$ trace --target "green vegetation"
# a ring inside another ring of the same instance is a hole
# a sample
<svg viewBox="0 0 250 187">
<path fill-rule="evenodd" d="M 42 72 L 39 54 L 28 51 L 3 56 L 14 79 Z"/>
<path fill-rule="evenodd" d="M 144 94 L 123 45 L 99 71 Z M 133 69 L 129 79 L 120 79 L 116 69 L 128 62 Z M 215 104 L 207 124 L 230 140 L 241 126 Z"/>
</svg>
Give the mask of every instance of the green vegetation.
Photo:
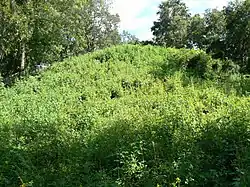
<svg viewBox="0 0 250 187">
<path fill-rule="evenodd" d="M 231 59 L 240 66 L 241 72 L 250 73 L 250 24 L 249 20 L 250 16 L 250 0 L 234 0 L 229 2 L 222 10 L 212 9 L 213 10 L 207 9 L 203 15 L 198 14 L 192 15 L 183 0 L 166 0 L 159 5 L 158 20 L 154 22 L 152 29 L 151 29 L 154 36 L 155 44 L 167 47 L 185 48 L 193 48 L 195 47 L 203 50 L 211 54 L 214 58 L 227 59 Z"/>
<path fill-rule="evenodd" d="M 248 77 L 237 73 L 237 67 L 230 61 L 213 60 L 208 54 L 198 50 L 178 49 L 148 46 L 124 45 L 105 49 L 78 57 L 74 57 L 53 65 L 47 70 L 19 81 L 11 88 L 0 87 L 0 186 L 21 187 L 32 186 L 61 186 L 66 187 L 79 186 L 190 186 L 239 186 L 246 187 L 250 185 L 250 81 Z"/>
<path fill-rule="evenodd" d="M 208 10 L 202 15 L 191 15 L 185 3 L 180 0 L 167 0 L 159 4 L 158 20 L 153 23 L 152 32 L 154 36 L 151 41 L 142 41 L 127 31 L 119 32 L 120 15 L 111 13 L 112 0 L 1 0 L 0 7 L 0 186 L 13 187 L 36 187 L 53 186 L 57 187 L 88 186 L 162 187 L 169 186 L 175 187 L 186 186 L 219 186 L 246 187 L 250 186 L 250 74 L 250 21 L 250 0 L 233 0 L 221 10 Z"/>
<path fill-rule="evenodd" d="M 22 0 L 1 0 L 0 9 L 0 74 L 6 79 L 11 79 L 18 74 L 24 75 L 33 71 L 36 65 L 44 64 L 48 65 L 57 61 L 61 61 L 65 58 L 89 52 L 116 44 L 120 43 L 120 38 L 118 30 L 119 16 L 111 14 L 109 10 L 111 5 L 108 1 L 98 0 Z M 4 82 L 10 82 L 13 80 L 5 81 Z"/>
</svg>

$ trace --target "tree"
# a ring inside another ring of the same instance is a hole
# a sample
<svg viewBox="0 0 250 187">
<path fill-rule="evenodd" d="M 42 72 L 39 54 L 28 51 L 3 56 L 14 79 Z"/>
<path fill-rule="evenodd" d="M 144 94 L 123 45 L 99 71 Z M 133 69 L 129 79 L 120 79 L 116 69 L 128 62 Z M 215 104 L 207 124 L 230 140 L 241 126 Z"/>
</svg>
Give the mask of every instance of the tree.
<svg viewBox="0 0 250 187">
<path fill-rule="evenodd" d="M 250 73 L 250 18 L 250 1 L 248 0 L 244 0 L 246 1 L 240 1 L 230 2 L 228 6 L 224 8 L 224 12 L 226 16 L 226 20 L 227 24 L 226 27 L 227 31 L 226 40 L 226 53 L 227 57 L 234 60 L 235 61 L 239 62 L 241 67 L 243 71 Z"/>
<path fill-rule="evenodd" d="M 77 0 L 73 1 L 67 1 L 63 2 L 58 0 L 45 2 L 41 0 L 31 1 L 20 0 L 16 1 L 11 0 L 3 2 L 0 9 L 1 15 L 0 21 L 2 26 L 0 30 L 2 36 L 0 41 L 2 54 L 0 61 L 2 75 L 7 76 L 31 67 L 35 64 L 43 62 L 50 63 L 55 60 L 60 60 L 60 53 L 63 49 L 63 44 L 67 39 L 64 34 L 71 29 L 73 25 L 78 26 L 76 16 L 78 7 Z M 71 38 L 75 35 L 71 32 Z"/>
<path fill-rule="evenodd" d="M 0 24 L 1 22 L 0 33 L 1 37 L 0 42 L 0 49 L 1 53 L 0 64 L 2 72 L 0 73 L 5 73 L 7 72 L 2 70 L 11 70 L 10 72 L 12 73 L 16 71 L 23 71 L 25 67 L 26 57 L 26 46 L 27 42 L 31 36 L 32 31 L 29 27 L 30 20 L 26 15 L 30 13 L 29 8 L 29 3 L 26 1 L 18 1 L 11 0 L 7 1 L 3 1 L 0 10 Z"/>
<path fill-rule="evenodd" d="M 84 53 L 119 43 L 120 39 L 118 31 L 119 16 L 110 14 L 109 9 L 110 5 L 107 0 L 70 0 L 55 0 L 51 1 L 37 0 L 2 0 L 0 8 L 0 72 L 5 78 L 19 72 L 27 71 L 32 71 L 37 64 L 50 64 L 56 61 L 60 61 L 67 57 Z"/>
<path fill-rule="evenodd" d="M 132 34 L 127 31 L 123 30 L 120 36 L 121 36 L 121 43 L 125 44 L 129 44 L 127 43 L 131 44 L 135 44 L 139 42 L 139 40 L 136 36 Z"/>
<path fill-rule="evenodd" d="M 186 46 L 187 44 L 188 26 L 190 17 L 187 6 L 182 2 L 179 0 L 169 0 L 165 2 L 160 3 L 159 10 L 157 13 L 159 16 L 159 20 L 154 22 L 154 26 L 150 29 L 153 33 L 155 42 L 160 45 L 162 45 L 168 47 L 172 47 L 181 48 Z"/>
<path fill-rule="evenodd" d="M 205 48 L 204 44 L 206 39 L 206 25 L 204 19 L 198 14 L 197 14 L 192 17 L 191 18 L 190 23 L 188 27 L 188 46 L 189 48 L 193 48 L 195 47 L 201 49 Z"/>
<path fill-rule="evenodd" d="M 120 38 L 118 30 L 118 25 L 120 21 L 119 15 L 118 14 L 112 15 L 109 10 L 111 5 L 109 1 L 97 0 L 90 0 L 88 4 L 88 6 L 84 7 L 82 17 L 85 23 L 84 26 L 84 37 L 87 43 L 87 45 L 86 52 L 90 52 L 97 49 L 101 49 L 108 46 L 116 44 L 118 44 L 120 40 Z"/>
<path fill-rule="evenodd" d="M 205 24 L 205 36 L 206 38 L 203 43 L 204 43 L 203 49 L 210 53 L 216 58 L 225 58 L 225 53 L 224 48 L 225 50 L 226 30 L 226 20 L 225 16 L 223 12 L 216 9 L 211 9 L 213 10 L 207 9 L 204 16 Z"/>
<path fill-rule="evenodd" d="M 169 0 L 160 4 L 158 13 L 159 17 L 158 21 L 154 22 L 154 25 L 151 30 L 153 32 L 155 43 L 162 46 L 179 48 L 184 47 L 201 49 L 211 54 L 214 58 L 229 59 L 233 60 L 240 66 L 242 71 L 250 72 L 250 18 L 250 0 L 235 0 L 230 2 L 223 10 L 211 9 L 206 10 L 204 16 L 197 14 L 191 17 L 187 10 L 186 5 L 179 0 Z"/>
</svg>

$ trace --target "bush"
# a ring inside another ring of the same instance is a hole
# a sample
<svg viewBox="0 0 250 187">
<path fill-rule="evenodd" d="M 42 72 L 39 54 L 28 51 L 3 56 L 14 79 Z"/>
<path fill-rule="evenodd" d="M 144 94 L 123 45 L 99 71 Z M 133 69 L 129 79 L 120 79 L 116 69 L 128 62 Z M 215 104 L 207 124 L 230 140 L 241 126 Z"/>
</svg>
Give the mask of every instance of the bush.
<svg viewBox="0 0 250 187">
<path fill-rule="evenodd" d="M 4 88 L 0 90 L 0 155 L 0 186 L 120 186 L 249 186 L 250 182 L 250 141 L 250 98 L 242 92 L 247 89 L 247 81 L 238 83 L 242 76 L 234 74 L 224 79 L 217 79 L 221 74 L 211 68 L 215 62 L 219 64 L 224 62 L 215 61 L 201 51 L 188 50 L 166 49 L 160 47 L 123 45 L 95 52 L 84 56 L 71 58 L 61 63 L 56 64 L 46 71 L 18 82 L 10 88 Z M 210 71 L 214 77 L 204 79 Z"/>
</svg>

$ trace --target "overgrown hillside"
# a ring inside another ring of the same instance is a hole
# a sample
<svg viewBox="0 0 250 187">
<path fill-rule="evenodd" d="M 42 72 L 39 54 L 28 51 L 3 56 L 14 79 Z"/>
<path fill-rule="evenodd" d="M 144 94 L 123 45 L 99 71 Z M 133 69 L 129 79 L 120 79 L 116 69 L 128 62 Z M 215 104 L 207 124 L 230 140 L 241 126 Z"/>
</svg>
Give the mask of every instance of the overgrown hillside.
<svg viewBox="0 0 250 187">
<path fill-rule="evenodd" d="M 250 186 L 250 99 L 248 95 L 250 91 L 250 82 L 247 76 L 237 74 L 237 67 L 231 62 L 223 62 L 215 60 L 201 51 L 144 46 L 125 45 L 106 49 L 82 56 L 69 59 L 61 63 L 57 63 L 47 70 L 17 83 L 11 88 L 0 87 L 0 186 L 21 187 L 32 186 L 36 187 L 53 186 L 57 187 L 88 186 L 153 186 Z"/>
</svg>

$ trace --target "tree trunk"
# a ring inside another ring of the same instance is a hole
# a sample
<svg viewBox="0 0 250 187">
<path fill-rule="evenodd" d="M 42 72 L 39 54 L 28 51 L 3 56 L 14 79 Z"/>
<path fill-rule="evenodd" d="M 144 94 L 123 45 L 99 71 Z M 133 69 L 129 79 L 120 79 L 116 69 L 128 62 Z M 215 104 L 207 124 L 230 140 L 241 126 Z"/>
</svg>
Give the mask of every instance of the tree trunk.
<svg viewBox="0 0 250 187">
<path fill-rule="evenodd" d="M 25 67 L 25 44 L 24 43 L 20 44 L 22 45 L 21 48 L 22 51 L 21 60 L 20 68 L 21 72 L 24 71 Z"/>
<path fill-rule="evenodd" d="M 10 9 L 12 13 L 13 14 L 15 10 L 15 6 L 14 8 L 15 5 L 14 0 L 10 0 L 9 3 L 10 3 L 9 7 L 10 5 Z"/>
</svg>

